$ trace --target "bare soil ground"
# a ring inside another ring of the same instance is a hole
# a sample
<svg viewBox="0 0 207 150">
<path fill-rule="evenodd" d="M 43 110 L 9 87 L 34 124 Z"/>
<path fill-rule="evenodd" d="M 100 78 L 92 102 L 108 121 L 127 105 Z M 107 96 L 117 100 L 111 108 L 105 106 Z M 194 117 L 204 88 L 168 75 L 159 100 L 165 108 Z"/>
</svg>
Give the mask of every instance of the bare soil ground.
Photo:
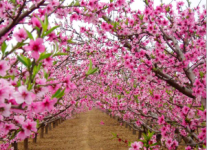
<svg viewBox="0 0 207 150">
<path fill-rule="evenodd" d="M 60 124 L 55 128 L 52 129 L 48 134 L 44 134 L 44 139 L 37 138 L 37 143 L 33 143 L 31 138 L 29 141 L 29 150 L 127 150 L 129 146 L 123 142 L 119 142 L 117 138 L 112 139 L 112 132 L 118 134 L 122 138 L 132 142 L 137 140 L 138 134 L 134 135 L 132 133 L 129 129 L 122 126 L 114 119 L 109 117 L 108 115 L 98 110 L 95 109 L 90 111 L 79 114 L 73 119 L 67 120 Z M 23 150 L 23 142 L 18 144 L 19 150 Z M 104 125 L 100 124 L 101 121 L 103 121 Z"/>
</svg>

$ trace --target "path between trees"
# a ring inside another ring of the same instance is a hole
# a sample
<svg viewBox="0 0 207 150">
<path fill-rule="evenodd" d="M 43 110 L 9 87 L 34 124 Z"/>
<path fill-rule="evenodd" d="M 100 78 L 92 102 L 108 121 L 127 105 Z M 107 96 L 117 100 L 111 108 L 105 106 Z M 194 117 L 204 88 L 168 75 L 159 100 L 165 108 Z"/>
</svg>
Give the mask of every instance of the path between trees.
<svg viewBox="0 0 207 150">
<path fill-rule="evenodd" d="M 119 142 L 117 138 L 113 139 L 111 138 L 113 137 L 112 132 L 118 134 L 122 139 L 127 140 L 132 142 L 137 139 L 138 135 L 133 135 L 131 131 L 123 126 L 120 125 L 116 119 L 110 118 L 107 114 L 95 109 L 90 111 L 79 114 L 73 119 L 67 120 L 62 123 L 55 128 L 51 130 L 48 134 L 45 134 L 43 139 L 40 139 L 38 135 L 37 143 L 32 143 L 32 139 L 29 140 L 29 149 L 32 150 L 127 150 L 129 146 L 123 142 Z M 23 150 L 23 145 L 21 142 L 19 145 L 19 150 Z M 102 120 L 105 124 L 99 124 Z"/>
</svg>

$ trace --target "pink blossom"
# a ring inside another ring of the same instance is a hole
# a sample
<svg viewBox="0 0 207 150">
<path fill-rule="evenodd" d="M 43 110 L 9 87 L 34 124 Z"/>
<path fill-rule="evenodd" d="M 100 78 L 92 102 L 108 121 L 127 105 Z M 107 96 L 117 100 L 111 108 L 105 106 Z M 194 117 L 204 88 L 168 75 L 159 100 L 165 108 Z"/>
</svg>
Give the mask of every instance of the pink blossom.
<svg viewBox="0 0 207 150">
<path fill-rule="evenodd" d="M 25 133 L 25 135 L 29 136 L 33 130 L 33 132 L 37 132 L 36 123 L 35 121 L 32 121 L 28 119 L 29 120 L 25 120 L 27 121 L 23 123 L 22 126 L 23 129 Z"/>
<path fill-rule="evenodd" d="M 156 94 L 154 94 L 154 100 L 156 101 L 160 100 L 160 95 Z"/>
<path fill-rule="evenodd" d="M 43 17 L 45 15 L 46 11 L 46 9 L 38 9 L 38 11 L 41 17 Z"/>
<path fill-rule="evenodd" d="M 21 130 L 17 135 L 17 137 L 16 135 L 17 139 L 23 140 L 29 136 L 25 133 L 25 130 Z"/>
<path fill-rule="evenodd" d="M 33 112 L 38 113 L 42 111 L 41 108 L 41 102 L 36 102 L 34 103 L 35 102 L 31 103 L 31 106 L 30 104 L 28 109 L 31 111 L 29 112 Z"/>
<path fill-rule="evenodd" d="M 0 89 L 0 104 L 4 103 L 5 99 L 8 98 L 9 98 L 9 92 L 7 87 L 3 87 L 1 88 Z"/>
<path fill-rule="evenodd" d="M 198 136 L 199 140 L 202 141 L 206 139 L 206 133 L 205 135 L 202 131 Z"/>
<path fill-rule="evenodd" d="M 13 129 L 17 129 L 17 128 L 14 124 L 8 123 L 10 124 L 6 123 L 4 127 L 4 129 L 7 133 L 8 132 Z"/>
<path fill-rule="evenodd" d="M 40 28 L 41 26 L 41 24 L 39 20 L 35 17 L 34 16 L 31 20 L 33 26 L 36 27 Z"/>
<path fill-rule="evenodd" d="M 123 6 L 125 4 L 125 0 L 117 0 L 116 4 L 119 6 Z"/>
<path fill-rule="evenodd" d="M 164 125 L 161 129 L 161 132 L 166 132 L 167 131 L 167 127 L 165 126 Z"/>
<path fill-rule="evenodd" d="M 24 120 L 24 116 L 14 116 L 15 123 L 18 124 L 23 124 Z"/>
<path fill-rule="evenodd" d="M 169 138 L 165 141 L 167 142 L 165 142 L 167 147 L 170 148 L 173 142 L 171 138 Z"/>
<path fill-rule="evenodd" d="M 72 14 L 70 18 L 70 22 L 72 23 L 74 19 L 75 21 L 78 20 L 79 16 L 75 13 L 76 14 Z"/>
<path fill-rule="evenodd" d="M 76 101 L 72 100 L 70 103 L 73 105 L 74 104 L 76 104 Z"/>
<path fill-rule="evenodd" d="M 48 87 L 39 87 L 35 89 L 36 97 L 38 98 L 42 98 L 48 91 Z"/>
<path fill-rule="evenodd" d="M 104 125 L 104 122 L 102 121 L 99 123 L 102 125 Z"/>
<path fill-rule="evenodd" d="M 128 149 L 130 150 L 138 150 L 142 148 L 143 147 L 143 143 L 141 142 L 135 142 L 131 144 L 131 148 Z"/>
<path fill-rule="evenodd" d="M 5 117 L 9 117 L 10 115 L 10 113 L 11 103 L 7 104 L 4 103 L 0 104 L 0 114 L 4 116 Z"/>
<path fill-rule="evenodd" d="M 166 123 L 165 122 L 164 116 L 162 114 L 162 116 L 158 118 L 158 121 L 159 125 Z"/>
<path fill-rule="evenodd" d="M 53 64 L 53 58 L 51 57 L 49 57 L 44 60 L 46 66 L 52 66 Z"/>
<path fill-rule="evenodd" d="M 6 71 L 10 68 L 10 66 L 7 61 L 3 60 L 0 60 L 0 76 L 5 76 L 6 75 Z"/>
<path fill-rule="evenodd" d="M 33 100 L 32 97 L 31 93 L 32 95 L 32 93 L 28 91 L 26 87 L 25 86 L 21 86 L 18 88 L 18 92 L 15 93 L 14 96 L 15 94 L 15 99 L 18 104 L 20 104 L 24 102 L 27 104 L 31 104 Z"/>
<path fill-rule="evenodd" d="M 59 5 L 59 1 L 57 0 L 52 0 L 51 3 L 52 6 L 58 6 Z"/>
<path fill-rule="evenodd" d="M 204 135 L 206 135 L 206 128 L 202 128 L 201 130 Z"/>
<path fill-rule="evenodd" d="M 24 29 L 20 29 L 19 31 L 14 33 L 14 36 L 18 42 L 21 42 L 27 38 L 27 34 L 25 30 Z"/>
<path fill-rule="evenodd" d="M 45 46 L 43 44 L 43 39 L 39 38 L 38 37 L 35 41 L 31 40 L 28 47 L 27 45 L 25 48 L 25 49 L 32 52 L 32 57 L 36 59 L 36 61 L 39 57 L 39 53 L 41 53 L 45 51 Z"/>
<path fill-rule="evenodd" d="M 183 114 L 185 114 L 185 116 L 188 112 L 190 108 L 186 106 L 185 105 L 182 109 Z"/>
<path fill-rule="evenodd" d="M 49 6 L 48 4 L 46 8 L 45 8 L 48 15 L 53 9 L 53 6 L 49 4 Z"/>
<path fill-rule="evenodd" d="M 188 146 L 184 149 L 187 150 L 192 150 L 191 146 Z"/>
<path fill-rule="evenodd" d="M 42 103 L 41 102 L 40 106 L 43 111 L 47 111 L 46 110 L 50 111 L 54 108 L 54 104 L 57 102 L 57 99 L 50 100 L 48 96 L 46 96 Z"/>
</svg>

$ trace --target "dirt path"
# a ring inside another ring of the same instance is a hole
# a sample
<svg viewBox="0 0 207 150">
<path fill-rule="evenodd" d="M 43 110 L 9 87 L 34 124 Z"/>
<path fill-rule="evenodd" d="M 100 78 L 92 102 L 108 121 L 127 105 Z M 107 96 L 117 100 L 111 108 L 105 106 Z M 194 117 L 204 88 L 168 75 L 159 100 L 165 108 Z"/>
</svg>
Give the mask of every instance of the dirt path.
<svg viewBox="0 0 207 150">
<path fill-rule="evenodd" d="M 29 143 L 29 149 L 32 150 L 128 150 L 127 144 L 118 141 L 118 139 L 112 139 L 112 132 L 118 134 L 121 138 L 126 139 L 129 141 L 135 141 L 139 135 L 133 135 L 131 131 L 122 126 L 115 120 L 111 118 L 107 115 L 96 109 L 90 111 L 82 113 L 73 119 L 65 121 L 52 130 L 48 134 L 44 134 L 43 140 L 38 137 L 36 145 L 34 144 L 30 138 Z M 23 145 L 21 142 L 19 145 L 19 150 L 23 150 Z M 103 121 L 104 125 L 100 124 L 101 121 Z"/>
</svg>

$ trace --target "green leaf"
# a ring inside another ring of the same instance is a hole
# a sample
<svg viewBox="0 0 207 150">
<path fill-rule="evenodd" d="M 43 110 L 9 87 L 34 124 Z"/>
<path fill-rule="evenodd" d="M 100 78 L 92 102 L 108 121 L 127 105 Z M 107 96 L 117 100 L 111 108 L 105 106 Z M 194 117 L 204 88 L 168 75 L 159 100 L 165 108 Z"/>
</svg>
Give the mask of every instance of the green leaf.
<svg viewBox="0 0 207 150">
<path fill-rule="evenodd" d="M 155 146 L 160 144 L 157 142 L 150 145 L 151 146 Z"/>
<path fill-rule="evenodd" d="M 23 46 L 27 43 L 20 42 L 22 43 L 17 43 L 17 46 L 16 47 L 18 48 Z"/>
<path fill-rule="evenodd" d="M 200 78 L 203 78 L 204 77 L 204 73 L 201 71 L 199 71 Z"/>
<path fill-rule="evenodd" d="M 149 89 L 149 92 L 152 97 L 153 93 L 154 90 Z"/>
<path fill-rule="evenodd" d="M 14 5 L 16 2 L 16 0 L 10 0 Z"/>
<path fill-rule="evenodd" d="M 121 99 L 121 95 L 118 95 L 118 99 L 120 100 Z"/>
<path fill-rule="evenodd" d="M 15 76 L 13 75 L 11 76 L 10 74 L 9 76 L 5 76 L 1 78 L 8 79 L 12 78 L 10 79 L 14 80 Z"/>
<path fill-rule="evenodd" d="M 154 134 L 153 130 L 152 132 L 148 131 L 148 138 L 151 139 Z"/>
<path fill-rule="evenodd" d="M 93 74 L 98 71 L 98 68 L 95 68 L 91 70 L 87 73 L 89 74 Z"/>
<path fill-rule="evenodd" d="M 36 26 L 35 28 L 38 32 L 39 35 L 41 31 L 39 27 Z"/>
<path fill-rule="evenodd" d="M 73 5 L 76 6 L 80 6 L 79 0 L 76 0 L 75 4 Z"/>
<path fill-rule="evenodd" d="M 110 0 L 110 4 L 111 3 L 115 0 Z"/>
<path fill-rule="evenodd" d="M 89 69 L 89 70 L 92 69 L 92 60 L 90 58 Z"/>
<path fill-rule="evenodd" d="M 36 128 L 39 128 L 40 124 L 39 126 L 39 119 L 36 120 L 37 125 L 36 123 Z"/>
<path fill-rule="evenodd" d="M 28 84 L 27 88 L 29 92 L 31 90 L 33 89 L 33 84 L 29 83 Z"/>
<path fill-rule="evenodd" d="M 138 86 L 135 84 L 133 84 L 133 87 L 136 88 Z"/>
<path fill-rule="evenodd" d="M 39 63 L 37 67 L 36 64 L 33 69 L 32 79 L 34 79 L 36 75 L 39 71 L 41 67 L 42 63 Z"/>
<path fill-rule="evenodd" d="M 49 22 L 48 21 L 48 17 L 46 13 L 45 16 L 44 24 L 48 27 Z"/>
<path fill-rule="evenodd" d="M 55 42 L 56 44 L 56 51 L 58 52 L 59 51 L 59 47 L 57 42 Z"/>
<path fill-rule="evenodd" d="M 115 30 L 119 24 L 118 22 L 116 22 L 112 23 L 112 24 Z"/>
<path fill-rule="evenodd" d="M 65 55 L 69 55 L 67 53 L 63 53 L 59 52 L 55 54 L 54 53 L 53 57 L 58 56 Z"/>
<path fill-rule="evenodd" d="M 144 16 L 145 15 L 140 15 L 138 16 L 140 20 L 143 20 Z"/>
<path fill-rule="evenodd" d="M 21 86 L 21 81 L 19 81 L 21 80 L 17 81 L 17 87 Z"/>
<path fill-rule="evenodd" d="M 17 59 L 22 63 L 28 68 L 30 67 L 31 63 L 30 59 L 22 55 L 21 56 L 17 56 Z"/>
<path fill-rule="evenodd" d="M 40 22 L 42 26 L 43 32 L 43 33 L 47 30 L 47 26 L 48 27 L 46 23 L 42 21 L 38 16 L 37 18 Z"/>
<path fill-rule="evenodd" d="M 169 12 L 170 11 L 170 7 L 169 6 L 165 8 L 166 12 Z"/>
<path fill-rule="evenodd" d="M 44 72 L 44 76 L 47 80 L 48 79 L 49 75 L 44 69 L 43 72 Z"/>
<path fill-rule="evenodd" d="M 53 54 L 51 53 L 42 53 L 41 52 L 40 57 L 38 61 L 40 61 L 49 57 Z"/>
<path fill-rule="evenodd" d="M 204 111 L 205 110 L 205 106 L 204 108 L 203 104 L 201 104 L 201 108 L 198 108 L 199 110 Z"/>
<path fill-rule="evenodd" d="M 68 48 L 65 50 L 69 52 L 70 51 L 70 47 L 66 47 Z"/>
<path fill-rule="evenodd" d="M 133 142 L 128 142 L 128 146 L 130 147 L 132 143 Z"/>
<path fill-rule="evenodd" d="M 138 96 L 139 95 L 133 95 L 134 96 L 134 100 L 137 102 L 135 103 L 139 103 Z"/>
<path fill-rule="evenodd" d="M 128 90 L 124 91 L 127 93 L 125 94 L 130 94 L 130 91 L 126 91 Z"/>
<path fill-rule="evenodd" d="M 115 137 L 116 139 L 117 135 L 117 134 L 112 132 L 113 137 Z"/>
<path fill-rule="evenodd" d="M 56 97 L 56 98 L 60 99 L 59 98 L 63 97 L 65 93 L 64 94 L 65 89 L 61 91 Z"/>
<path fill-rule="evenodd" d="M 90 60 L 89 64 L 89 68 L 87 72 L 86 71 L 86 75 L 90 75 L 96 73 L 94 72 L 98 71 L 98 68 L 92 68 L 92 64 L 93 66 L 92 61 L 90 58 L 89 62 Z"/>
<path fill-rule="evenodd" d="M 125 24 L 128 25 L 128 19 L 127 17 Z"/>
<path fill-rule="evenodd" d="M 143 136 L 146 141 L 148 141 L 148 138 L 146 134 L 144 133 L 143 132 Z"/>
<path fill-rule="evenodd" d="M 87 53 L 86 52 L 87 56 L 93 55 L 93 53 L 89 52 L 91 53 Z"/>
<path fill-rule="evenodd" d="M 4 41 L 1 46 L 1 50 L 3 55 L 4 55 L 6 50 L 7 46 L 6 42 Z"/>
<path fill-rule="evenodd" d="M 55 92 L 56 93 L 52 95 L 52 99 L 53 98 L 57 97 L 58 93 L 59 95 L 61 91 L 61 88 L 60 88 Z"/>
<path fill-rule="evenodd" d="M 157 58 L 152 54 L 150 55 L 152 59 L 153 59 Z"/>
<path fill-rule="evenodd" d="M 50 34 L 52 32 L 60 26 L 56 26 L 54 27 L 49 30 L 45 32 L 44 36 L 46 36 Z"/>
<path fill-rule="evenodd" d="M 74 43 L 72 40 L 73 39 L 71 39 L 67 41 L 69 44 Z"/>
<path fill-rule="evenodd" d="M 144 2 L 147 4 L 145 5 L 149 5 L 148 0 L 144 0 Z"/>
<path fill-rule="evenodd" d="M 55 61 L 54 60 L 53 65 L 56 65 L 57 63 L 57 61 Z"/>
<path fill-rule="evenodd" d="M 171 91 L 167 89 L 166 88 L 166 93 L 169 95 L 171 95 Z"/>
<path fill-rule="evenodd" d="M 19 129 L 13 132 L 12 133 L 10 140 L 14 139 L 17 134 L 21 131 L 21 128 L 19 128 Z"/>
<path fill-rule="evenodd" d="M 28 38 L 34 40 L 32 33 L 27 30 L 24 28 L 27 34 Z"/>
</svg>

